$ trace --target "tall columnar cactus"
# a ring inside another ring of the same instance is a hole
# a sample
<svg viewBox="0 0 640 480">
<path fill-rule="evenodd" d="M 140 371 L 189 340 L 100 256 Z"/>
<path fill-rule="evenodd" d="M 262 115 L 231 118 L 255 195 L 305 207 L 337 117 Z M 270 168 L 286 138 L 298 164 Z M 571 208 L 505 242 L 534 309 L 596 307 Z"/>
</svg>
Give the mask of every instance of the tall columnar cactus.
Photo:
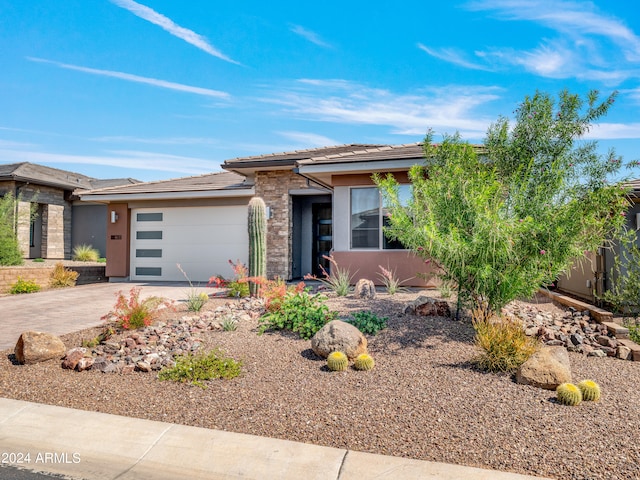
<svg viewBox="0 0 640 480">
<path fill-rule="evenodd" d="M 250 200 L 248 207 L 249 256 L 249 277 L 266 277 L 266 207 L 264 201 L 259 197 L 255 197 Z M 255 282 L 250 282 L 250 292 L 252 296 L 258 295 L 259 285 Z"/>
</svg>

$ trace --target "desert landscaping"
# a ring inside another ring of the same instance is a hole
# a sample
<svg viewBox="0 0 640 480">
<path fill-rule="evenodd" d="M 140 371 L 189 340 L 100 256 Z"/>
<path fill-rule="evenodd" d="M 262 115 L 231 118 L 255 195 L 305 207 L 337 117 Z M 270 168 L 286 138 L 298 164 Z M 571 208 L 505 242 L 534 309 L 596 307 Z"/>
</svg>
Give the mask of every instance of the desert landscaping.
<svg viewBox="0 0 640 480">
<path fill-rule="evenodd" d="M 467 316 L 458 321 L 443 316 L 420 316 L 406 311 L 406 305 L 422 294 L 438 300 L 438 291 L 406 292 L 391 295 L 379 291 L 374 300 L 330 295 L 326 305 L 342 319 L 348 319 L 351 313 L 365 310 L 388 319 L 387 327 L 375 335 L 367 335 L 367 351 L 376 360 L 373 371 L 357 371 L 351 366 L 344 372 L 329 372 L 325 360 L 312 352 L 311 342 L 287 331 L 268 331 L 258 336 L 262 300 L 212 297 L 199 313 L 189 312 L 181 301 L 174 310 L 166 310 L 152 326 L 136 331 L 119 331 L 105 343 L 86 350 L 111 358 L 124 351 L 124 357 L 143 357 L 152 345 L 162 345 L 165 352 L 221 349 L 227 356 L 242 362 L 241 375 L 230 380 L 218 379 L 204 382 L 204 387 L 157 379 L 161 363 L 169 354 L 147 357 L 150 369 L 133 365 L 121 369 L 97 365 L 85 371 L 63 369 L 59 359 L 28 365 L 18 365 L 11 349 L 0 358 L 0 392 L 4 397 L 154 420 L 272 437 L 355 450 L 558 478 L 593 479 L 640 479 L 640 394 L 636 386 L 640 372 L 639 362 L 569 352 L 573 382 L 589 378 L 599 383 L 603 393 L 599 402 L 584 402 L 574 408 L 559 404 L 554 391 L 516 383 L 513 375 L 485 373 L 475 366 L 474 330 Z M 511 303 L 507 308 L 529 318 L 524 324 L 542 320 L 573 322 L 583 312 L 572 312 L 540 296 L 535 301 Z M 102 333 L 102 326 L 61 336 L 67 350 L 78 346 Z M 222 327 L 222 319 L 234 318 L 238 328 L 226 332 Z"/>
</svg>

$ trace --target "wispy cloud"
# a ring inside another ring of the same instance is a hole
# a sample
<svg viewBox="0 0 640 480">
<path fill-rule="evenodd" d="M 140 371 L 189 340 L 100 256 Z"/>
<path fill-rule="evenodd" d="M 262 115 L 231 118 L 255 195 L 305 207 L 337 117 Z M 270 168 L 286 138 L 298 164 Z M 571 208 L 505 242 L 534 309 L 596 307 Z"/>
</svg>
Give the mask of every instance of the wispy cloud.
<svg viewBox="0 0 640 480">
<path fill-rule="evenodd" d="M 630 123 L 626 124 L 618 123 L 603 123 L 594 125 L 590 131 L 583 137 L 586 139 L 604 140 L 617 139 L 640 139 L 640 123 L 636 122 L 637 123 Z"/>
<path fill-rule="evenodd" d="M 290 113 L 298 115 L 303 118 L 339 123 L 388 126 L 392 133 L 406 135 L 423 135 L 429 127 L 441 134 L 459 132 L 467 138 L 482 138 L 493 119 L 479 113 L 478 108 L 498 99 L 499 88 L 472 86 L 468 87 L 450 86 L 437 88 L 433 87 L 414 94 L 399 94 L 388 90 L 372 88 L 361 84 L 340 80 L 302 79 L 289 88 L 282 89 L 260 100 L 266 102 L 281 105 Z"/>
<path fill-rule="evenodd" d="M 172 35 L 181 39 L 207 53 L 230 63 L 238 64 L 240 63 L 232 59 L 210 44 L 206 37 L 198 34 L 193 31 L 178 25 L 166 16 L 161 14 L 146 6 L 138 3 L 132 0 L 110 0 L 114 4 L 129 11 L 135 15 L 149 22 L 159 26 Z"/>
<path fill-rule="evenodd" d="M 464 53 L 454 48 L 439 48 L 439 49 L 428 47 L 421 43 L 417 43 L 418 48 L 422 50 L 431 56 L 439 59 L 465 68 L 479 70 L 492 70 L 485 65 L 479 64 L 466 59 Z"/>
<path fill-rule="evenodd" d="M 215 139 L 203 137 L 164 137 L 150 138 L 126 136 L 104 136 L 91 138 L 89 140 L 97 142 L 114 143 L 137 143 L 144 144 L 167 145 L 212 145 L 220 143 Z"/>
<path fill-rule="evenodd" d="M 181 91 L 210 97 L 223 98 L 230 98 L 229 94 L 225 92 L 199 87 L 192 86 L 146 77 L 115 71 L 97 69 L 68 64 L 58 62 L 39 58 L 29 57 L 25 57 L 30 61 L 54 65 L 61 68 L 78 71 L 91 74 L 117 78 L 123 80 L 151 85 L 157 87 L 173 90 Z"/>
<path fill-rule="evenodd" d="M 299 25 L 291 25 L 290 30 L 294 33 L 304 38 L 310 42 L 318 46 L 325 48 L 333 48 L 330 44 L 324 41 L 318 34 Z"/>
<path fill-rule="evenodd" d="M 189 157 L 170 155 L 153 152 L 133 151 L 113 151 L 111 155 L 100 156 L 92 155 L 73 155 L 35 151 L 4 149 L 0 148 L 0 158 L 7 162 L 28 162 L 46 164 L 63 164 L 96 165 L 132 169 L 148 170 L 193 175 L 202 174 L 219 169 L 219 164 L 211 160 Z"/>
<path fill-rule="evenodd" d="M 586 1 L 579 2 L 556 0 L 477 0 L 468 3 L 467 8 L 471 10 L 491 10 L 496 12 L 498 16 L 511 20 L 523 20 L 534 21 L 553 29 L 577 37 L 585 35 L 597 35 L 608 39 L 619 45 L 629 61 L 640 61 L 640 38 L 619 19 L 599 12 L 597 8 L 592 2 Z"/>
<path fill-rule="evenodd" d="M 31 143 L 29 143 L 12 141 L 8 140 L 4 140 L 0 139 L 0 148 L 23 148 L 32 147 L 35 145 Z"/>
<path fill-rule="evenodd" d="M 287 131 L 281 131 L 276 133 L 287 139 L 292 140 L 305 146 L 306 147 L 318 147 L 330 145 L 336 145 L 341 143 L 325 136 L 307 132 Z"/>
<path fill-rule="evenodd" d="M 465 8 L 474 11 L 490 11 L 495 13 L 496 18 L 507 21 L 529 21 L 544 26 L 557 34 L 557 38 L 546 38 L 534 49 L 521 51 L 510 48 L 495 47 L 475 54 L 504 65 L 517 65 L 534 74 L 550 78 L 575 78 L 583 80 L 599 81 L 608 85 L 615 85 L 629 78 L 640 77 L 640 69 L 637 64 L 640 60 L 640 38 L 620 19 L 600 12 L 592 2 L 580 2 L 556 0 L 477 0 L 466 3 Z"/>
</svg>

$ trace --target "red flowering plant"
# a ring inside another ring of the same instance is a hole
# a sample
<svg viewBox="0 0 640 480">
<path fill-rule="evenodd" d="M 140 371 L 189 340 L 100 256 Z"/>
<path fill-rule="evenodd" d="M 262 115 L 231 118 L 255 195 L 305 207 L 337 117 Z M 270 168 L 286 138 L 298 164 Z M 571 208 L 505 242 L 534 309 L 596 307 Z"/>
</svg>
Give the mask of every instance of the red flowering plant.
<svg viewBox="0 0 640 480">
<path fill-rule="evenodd" d="M 127 298 L 121 290 L 116 293 L 117 299 L 113 310 L 109 312 L 100 319 L 104 321 L 114 321 L 118 327 L 125 329 L 138 329 L 152 324 L 163 308 L 173 308 L 173 302 L 163 298 L 153 296 L 140 300 L 140 294 L 141 288 L 137 287 L 132 287 Z"/>
<path fill-rule="evenodd" d="M 305 285 L 302 281 L 294 286 L 287 286 L 286 282 L 279 278 L 272 280 L 264 280 L 261 284 L 260 293 L 260 297 L 265 300 L 265 307 L 268 312 L 272 312 L 280 310 L 285 297 L 288 292 L 295 294 L 302 293 L 305 289 Z"/>
</svg>

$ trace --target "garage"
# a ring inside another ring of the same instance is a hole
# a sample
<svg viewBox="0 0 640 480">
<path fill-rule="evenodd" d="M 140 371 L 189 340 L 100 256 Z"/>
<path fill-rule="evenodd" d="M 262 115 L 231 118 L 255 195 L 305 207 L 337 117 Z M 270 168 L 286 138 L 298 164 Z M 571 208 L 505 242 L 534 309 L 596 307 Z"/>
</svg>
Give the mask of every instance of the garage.
<svg viewBox="0 0 640 480">
<path fill-rule="evenodd" d="M 172 207 L 156 208 L 136 208 L 131 210 L 131 217 L 130 279 L 136 281 L 186 281 L 177 265 L 181 266 L 192 282 L 206 283 L 210 277 L 220 274 L 229 279 L 233 274 L 228 261 L 241 261 L 246 264 L 248 256 L 247 205 L 226 205 L 221 206 Z"/>
</svg>

